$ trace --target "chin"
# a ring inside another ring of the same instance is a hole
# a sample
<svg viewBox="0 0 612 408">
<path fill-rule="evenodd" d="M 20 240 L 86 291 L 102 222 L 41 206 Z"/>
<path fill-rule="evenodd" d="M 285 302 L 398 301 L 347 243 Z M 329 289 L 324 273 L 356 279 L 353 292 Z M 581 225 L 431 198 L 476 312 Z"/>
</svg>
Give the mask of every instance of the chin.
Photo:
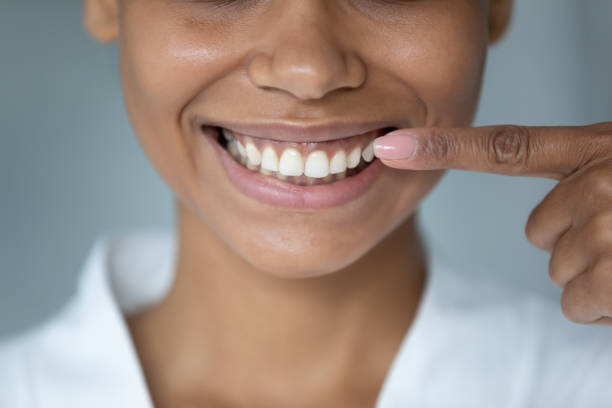
<svg viewBox="0 0 612 408">
<path fill-rule="evenodd" d="M 275 240 L 272 242 L 268 241 L 260 246 L 249 248 L 243 252 L 242 257 L 259 272 L 273 277 L 285 279 L 298 279 L 319 277 L 332 274 L 345 268 L 363 256 L 374 246 L 374 242 L 370 243 L 359 241 L 344 240 L 342 244 L 330 245 L 328 243 L 314 244 L 307 242 L 300 243 Z"/>
</svg>

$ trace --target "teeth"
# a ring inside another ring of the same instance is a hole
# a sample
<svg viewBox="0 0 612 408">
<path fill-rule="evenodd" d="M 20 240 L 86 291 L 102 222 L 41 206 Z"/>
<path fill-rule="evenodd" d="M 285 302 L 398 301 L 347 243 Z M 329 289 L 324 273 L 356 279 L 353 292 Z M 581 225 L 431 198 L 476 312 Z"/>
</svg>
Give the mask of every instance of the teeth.
<svg viewBox="0 0 612 408">
<path fill-rule="evenodd" d="M 279 167 L 279 171 L 282 175 L 291 176 L 300 176 L 303 174 L 304 166 L 302 157 L 300 153 L 296 150 L 292 148 L 288 148 L 283 151 L 280 160 Z"/>
<path fill-rule="evenodd" d="M 362 156 L 365 161 L 368 162 L 372 161 L 374 157 L 373 142 L 374 141 L 371 141 L 362 152 Z"/>
<path fill-rule="evenodd" d="M 230 131 L 226 129 L 222 128 L 221 131 L 222 135 L 226 141 L 230 142 L 230 141 L 234 140 L 234 137 Z"/>
<path fill-rule="evenodd" d="M 312 151 L 307 158 L 303 158 L 300 152 L 295 148 L 285 148 L 279 159 L 275 147 L 269 144 L 264 146 L 261 152 L 253 140 L 247 137 L 242 142 L 234 136 L 232 132 L 221 128 L 221 135 L 227 142 L 227 150 L 236 160 L 248 169 L 286 181 L 288 177 L 295 177 L 306 176 L 300 181 L 294 180 L 294 182 L 308 185 L 331 182 L 335 180 L 341 180 L 347 177 L 347 170 L 359 168 L 362 159 L 367 163 L 374 159 L 373 139 L 363 149 L 359 146 L 355 147 L 348 153 L 344 150 L 337 150 L 330 159 L 324 150 Z"/>
<path fill-rule="evenodd" d="M 246 158 L 247 154 L 245 146 L 238 140 L 237 141 L 237 148 L 240 156 L 244 158 Z"/>
<path fill-rule="evenodd" d="M 347 167 L 350 168 L 354 168 L 358 166 L 361 159 L 361 148 L 359 147 L 355 147 L 348 156 L 347 159 Z"/>
<path fill-rule="evenodd" d="M 336 174 L 341 173 L 346 171 L 347 165 L 347 159 L 346 154 L 343 150 L 339 150 L 341 151 L 336 152 L 332 158 L 329 166 L 331 174 Z"/>
<path fill-rule="evenodd" d="M 248 160 L 249 164 L 250 164 L 254 166 L 258 166 L 261 162 L 262 158 L 260 153 L 258 149 L 251 143 L 247 143 L 246 148 L 246 153 Z"/>
<path fill-rule="evenodd" d="M 308 177 L 317 178 L 323 178 L 329 176 L 329 163 L 326 152 L 321 151 L 313 151 L 308 157 L 306 161 L 304 174 Z"/>
<path fill-rule="evenodd" d="M 229 140 L 228 143 L 228 150 L 230 153 L 234 158 L 238 158 L 239 156 L 238 148 L 237 145 L 236 140 Z"/>
<path fill-rule="evenodd" d="M 279 171 L 278 170 L 279 163 L 275 150 L 270 146 L 266 146 L 263 151 L 262 155 L 261 164 L 261 168 L 267 170 L 275 172 Z"/>
</svg>

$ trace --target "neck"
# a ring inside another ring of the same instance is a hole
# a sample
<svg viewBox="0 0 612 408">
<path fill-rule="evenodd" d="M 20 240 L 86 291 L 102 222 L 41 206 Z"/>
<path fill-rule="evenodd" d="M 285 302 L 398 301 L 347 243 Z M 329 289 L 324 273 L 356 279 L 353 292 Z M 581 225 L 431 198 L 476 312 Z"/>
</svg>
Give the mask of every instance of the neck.
<svg viewBox="0 0 612 408">
<path fill-rule="evenodd" d="M 177 223 L 179 241 L 175 283 L 168 296 L 160 305 L 128 320 L 150 389 L 160 390 L 158 401 L 163 400 L 162 391 L 172 389 L 174 394 L 217 393 L 236 395 L 273 393 L 281 400 L 281 394 L 289 390 L 287 397 L 295 399 L 295 390 L 299 389 L 309 396 L 333 393 L 333 389 L 370 386 L 375 390 L 379 388 L 417 309 L 425 279 L 424 253 L 417 229 L 414 214 L 356 262 L 330 275 L 301 279 L 282 279 L 258 271 L 238 256 L 192 212 L 178 204 Z M 243 373 L 258 373 L 255 377 Z"/>
</svg>

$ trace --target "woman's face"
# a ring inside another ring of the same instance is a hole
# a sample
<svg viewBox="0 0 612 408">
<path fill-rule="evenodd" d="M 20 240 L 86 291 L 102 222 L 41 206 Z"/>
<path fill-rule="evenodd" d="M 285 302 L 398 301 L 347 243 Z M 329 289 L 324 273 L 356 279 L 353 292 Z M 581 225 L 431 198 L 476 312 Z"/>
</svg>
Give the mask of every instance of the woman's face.
<svg viewBox="0 0 612 408">
<path fill-rule="evenodd" d="M 128 113 L 137 136 L 148 157 L 184 206 L 246 261 L 263 272 L 284 277 L 316 276 L 337 271 L 360 258 L 410 215 L 443 175 L 443 171 L 403 171 L 386 168 L 376 159 L 370 162 L 355 153 L 344 162 L 341 151 L 348 155 L 359 146 L 363 148 L 384 128 L 469 125 L 475 113 L 488 42 L 488 0 L 228 0 L 206 1 L 180 0 L 127 0 L 119 3 L 119 17 L 121 76 Z M 221 147 L 214 125 L 235 130 L 234 136 L 250 154 L 249 162 L 239 164 L 238 145 Z M 254 146 L 270 171 L 276 167 L 272 152 L 281 159 L 276 168 L 289 176 L 284 180 L 257 172 L 262 166 Z M 361 163 L 343 175 L 323 176 L 355 165 L 359 159 Z M 311 177 L 290 175 L 306 171 Z"/>
</svg>

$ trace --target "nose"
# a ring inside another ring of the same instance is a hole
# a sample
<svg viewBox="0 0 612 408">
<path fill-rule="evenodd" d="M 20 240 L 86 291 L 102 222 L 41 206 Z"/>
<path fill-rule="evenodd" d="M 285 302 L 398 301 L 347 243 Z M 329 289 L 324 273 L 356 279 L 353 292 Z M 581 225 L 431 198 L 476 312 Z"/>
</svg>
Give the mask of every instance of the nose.
<svg viewBox="0 0 612 408">
<path fill-rule="evenodd" d="M 301 6 L 293 9 L 286 9 L 270 35 L 265 48 L 269 51 L 256 54 L 249 62 L 248 75 L 253 84 L 262 88 L 273 88 L 285 91 L 302 100 L 320 99 L 334 90 L 345 88 L 359 88 L 367 78 L 365 64 L 358 56 L 343 47 L 335 40 L 333 31 L 334 23 L 329 21 L 324 7 L 318 7 L 322 2 L 310 0 L 303 2 L 292 2 Z"/>
</svg>

